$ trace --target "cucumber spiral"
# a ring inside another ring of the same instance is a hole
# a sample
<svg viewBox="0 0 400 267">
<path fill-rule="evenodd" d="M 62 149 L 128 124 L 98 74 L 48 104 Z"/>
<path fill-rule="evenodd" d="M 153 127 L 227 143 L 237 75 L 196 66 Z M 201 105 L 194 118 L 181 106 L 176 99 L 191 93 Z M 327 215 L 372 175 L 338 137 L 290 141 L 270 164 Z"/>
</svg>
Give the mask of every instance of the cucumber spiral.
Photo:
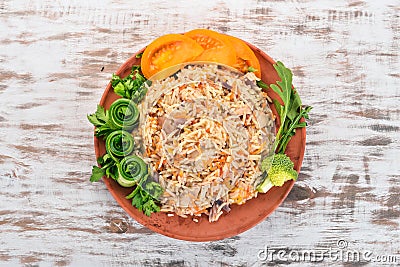
<svg viewBox="0 0 400 267">
<path fill-rule="evenodd" d="M 120 185 L 124 187 L 131 187 L 138 183 L 148 175 L 148 165 L 139 157 L 134 155 L 132 156 L 127 156 L 121 160 L 121 161 L 118 165 L 118 170 L 119 174 L 117 180 Z"/>
<path fill-rule="evenodd" d="M 132 153 L 132 152 L 134 148 L 134 140 L 132 136 L 129 132 L 122 130 L 117 130 L 113 132 L 106 138 L 106 140 L 105 144 L 107 153 L 109 154 L 114 161 L 119 162 L 121 158 Z"/>
<path fill-rule="evenodd" d="M 127 99 L 120 98 L 113 102 L 110 107 L 109 112 L 110 116 L 110 120 L 114 127 L 121 129 L 128 129 L 126 130 L 133 129 L 137 125 L 139 118 L 140 114 L 137 105 L 131 101 Z"/>
</svg>

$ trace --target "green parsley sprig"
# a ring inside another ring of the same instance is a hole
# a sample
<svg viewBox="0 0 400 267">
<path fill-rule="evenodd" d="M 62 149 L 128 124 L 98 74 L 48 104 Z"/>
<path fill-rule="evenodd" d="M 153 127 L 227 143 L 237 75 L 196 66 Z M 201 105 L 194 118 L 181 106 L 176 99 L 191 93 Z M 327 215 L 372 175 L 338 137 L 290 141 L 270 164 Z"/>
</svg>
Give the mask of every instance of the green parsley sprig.
<svg viewBox="0 0 400 267">
<path fill-rule="evenodd" d="M 105 154 L 105 155 L 99 157 L 97 160 L 98 164 L 102 167 L 94 166 L 92 168 L 92 174 L 90 178 L 91 183 L 92 182 L 96 182 L 100 180 L 104 175 L 108 178 L 117 179 L 118 175 L 118 168 L 116 163 L 109 154 Z"/>
<path fill-rule="evenodd" d="M 87 115 L 88 120 L 95 126 L 95 136 L 99 137 L 102 136 L 106 136 L 118 129 L 110 122 L 109 118 L 109 114 L 108 110 L 105 110 L 103 106 L 98 105 L 95 113 Z"/>
<path fill-rule="evenodd" d="M 154 182 L 149 182 L 144 186 L 143 183 L 139 183 L 136 187 L 125 199 L 132 199 L 132 206 L 135 206 L 138 210 L 143 212 L 146 216 L 150 216 L 152 213 L 160 211 L 160 207 L 157 205 L 158 199 L 161 195 L 163 191 L 161 187 L 158 183 Z"/>
<path fill-rule="evenodd" d="M 141 101 L 145 95 L 147 91 L 143 85 L 147 80 L 142 73 L 139 65 L 133 65 L 131 72 L 127 77 L 123 78 L 115 74 L 112 75 L 111 84 L 116 94 L 122 97 L 132 100 L 137 103 Z"/>
</svg>

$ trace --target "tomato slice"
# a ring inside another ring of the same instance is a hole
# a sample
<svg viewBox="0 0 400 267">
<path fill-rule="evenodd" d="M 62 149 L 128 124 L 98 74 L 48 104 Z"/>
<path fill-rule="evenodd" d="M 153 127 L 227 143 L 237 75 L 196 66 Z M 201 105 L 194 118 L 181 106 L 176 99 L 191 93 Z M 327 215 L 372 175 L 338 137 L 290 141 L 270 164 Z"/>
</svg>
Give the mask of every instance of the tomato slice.
<svg viewBox="0 0 400 267">
<path fill-rule="evenodd" d="M 189 61 L 192 61 L 200 55 L 204 50 L 201 46 L 192 39 L 181 34 L 167 34 L 156 39 L 146 47 L 141 58 L 141 68 L 143 73 L 146 78 L 149 78 L 158 72 L 166 68 Z"/>
<path fill-rule="evenodd" d="M 234 65 L 234 67 L 244 73 L 248 72 L 248 67 L 252 67 L 257 71 L 254 71 L 255 75 L 260 78 L 261 78 L 261 73 L 260 64 L 258 59 L 253 51 L 245 42 L 238 38 L 229 35 L 221 34 L 219 35 L 221 35 L 232 44 L 235 49 L 236 53 L 236 61 Z"/>
<path fill-rule="evenodd" d="M 220 63 L 228 65 L 233 67 L 236 62 L 236 53 L 235 49 L 232 44 L 224 38 L 218 33 L 214 31 L 206 29 L 196 29 L 183 34 L 189 37 L 196 41 L 204 49 L 203 53 L 196 58 L 195 61 L 208 61 Z"/>
</svg>

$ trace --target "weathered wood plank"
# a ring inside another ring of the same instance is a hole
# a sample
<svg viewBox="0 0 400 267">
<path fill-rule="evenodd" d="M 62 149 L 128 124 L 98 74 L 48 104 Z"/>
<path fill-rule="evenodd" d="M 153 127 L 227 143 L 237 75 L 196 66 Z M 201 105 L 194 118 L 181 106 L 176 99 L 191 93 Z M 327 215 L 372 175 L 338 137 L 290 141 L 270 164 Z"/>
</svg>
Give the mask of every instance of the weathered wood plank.
<svg viewBox="0 0 400 267">
<path fill-rule="evenodd" d="M 349 249 L 373 251 L 373 255 L 400 255 L 400 192 L 399 135 L 400 123 L 399 2 L 394 0 L 371 1 L 310 1 L 306 0 L 284 1 L 199 1 L 195 4 L 189 1 L 138 1 L 134 2 L 110 1 L 16 1 L 0 1 L 0 143 L 0 265 L 112 266 L 137 265 L 181 266 L 226 265 L 262 265 L 257 256 L 263 246 L 312 249 L 335 247 L 339 239 L 347 240 Z M 92 128 L 84 116 L 93 111 L 112 73 L 133 53 L 158 36 L 168 32 L 180 32 L 199 27 L 207 27 L 237 36 L 252 43 L 292 68 L 296 77 L 294 81 L 305 103 L 314 106 L 308 130 L 307 149 L 300 178 L 286 201 L 264 222 L 239 236 L 216 242 L 192 243 L 174 240 L 151 232 L 128 217 L 112 198 L 102 183 L 89 184 L 90 168 L 95 162 L 93 148 Z M 343 265 L 325 260 L 324 265 Z M 311 263 L 297 263 L 306 266 Z"/>
</svg>

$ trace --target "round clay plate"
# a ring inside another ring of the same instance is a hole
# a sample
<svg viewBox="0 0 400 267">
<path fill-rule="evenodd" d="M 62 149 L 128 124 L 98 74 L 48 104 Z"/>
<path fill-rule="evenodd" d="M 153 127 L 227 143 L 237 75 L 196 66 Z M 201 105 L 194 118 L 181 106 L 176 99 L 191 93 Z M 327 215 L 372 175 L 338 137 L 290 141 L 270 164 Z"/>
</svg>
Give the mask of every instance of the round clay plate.
<svg viewBox="0 0 400 267">
<path fill-rule="evenodd" d="M 155 213 L 148 217 L 131 205 L 131 201 L 124 198 L 133 190 L 130 188 L 123 188 L 115 180 L 104 178 L 104 181 L 109 191 L 124 210 L 137 221 L 148 228 L 163 235 L 182 240 L 197 241 L 206 241 L 219 240 L 237 235 L 251 228 L 261 222 L 281 204 L 288 194 L 293 186 L 294 181 L 288 181 L 281 187 L 274 187 L 264 194 L 258 194 L 257 198 L 252 199 L 241 205 L 231 205 L 231 211 L 222 215 L 217 222 L 210 223 L 207 216 L 204 215 L 198 218 L 199 222 L 195 222 L 190 218 L 183 218 L 175 215 L 170 217 L 165 213 L 161 212 Z M 304 156 L 306 137 L 306 132 L 305 127 L 297 130 L 287 147 L 286 153 L 294 163 L 295 168 L 299 173 Z M 248 44 L 255 53 L 260 62 L 262 73 L 262 80 L 267 84 L 276 83 L 279 77 L 273 66 L 275 61 L 259 49 L 252 45 Z M 140 59 L 136 58 L 136 54 L 143 52 L 143 48 L 126 61 L 115 73 L 123 78 L 129 75 L 132 66 L 140 64 Z M 99 104 L 108 109 L 113 101 L 119 98 L 113 91 L 109 82 Z M 96 158 L 106 153 L 104 141 L 95 137 L 94 143 Z M 269 90 L 268 94 L 273 99 L 277 99 L 277 95 Z M 272 112 L 277 116 L 275 108 L 271 105 Z"/>
</svg>

